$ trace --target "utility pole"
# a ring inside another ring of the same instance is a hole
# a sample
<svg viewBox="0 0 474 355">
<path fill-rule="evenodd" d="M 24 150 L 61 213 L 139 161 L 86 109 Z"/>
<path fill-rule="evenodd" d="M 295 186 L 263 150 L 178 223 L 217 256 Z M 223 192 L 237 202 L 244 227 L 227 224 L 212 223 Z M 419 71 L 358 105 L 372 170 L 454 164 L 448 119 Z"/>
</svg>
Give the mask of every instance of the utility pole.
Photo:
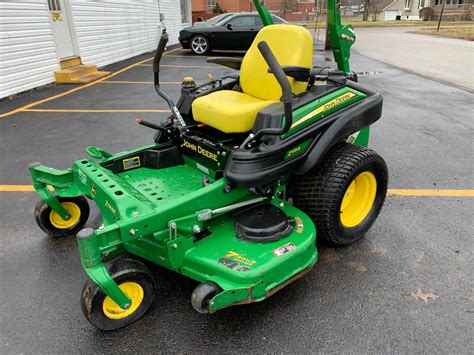
<svg viewBox="0 0 474 355">
<path fill-rule="evenodd" d="M 325 41 L 325 50 L 329 50 L 332 48 L 329 34 L 329 19 L 328 21 L 329 13 L 329 9 L 327 3 L 326 4 L 326 22 Z M 321 6 L 323 6 L 324 2 L 324 0 L 321 0 Z"/>
<path fill-rule="evenodd" d="M 437 27 L 437 31 L 439 31 L 441 22 L 442 20 L 443 13 L 444 11 L 446 0 L 443 0 L 442 8 L 441 11 Z"/>
</svg>

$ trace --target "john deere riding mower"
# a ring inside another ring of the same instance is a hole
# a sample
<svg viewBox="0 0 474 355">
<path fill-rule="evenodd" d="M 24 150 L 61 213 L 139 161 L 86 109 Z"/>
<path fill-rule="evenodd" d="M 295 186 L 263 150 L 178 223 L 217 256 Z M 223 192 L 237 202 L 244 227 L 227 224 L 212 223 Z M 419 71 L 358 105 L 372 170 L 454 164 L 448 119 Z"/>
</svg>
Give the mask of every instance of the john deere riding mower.
<svg viewBox="0 0 474 355">
<path fill-rule="evenodd" d="M 195 310 L 202 313 L 212 313 L 226 307 L 264 300 L 311 270 L 317 260 L 316 237 L 341 245 L 347 245 L 363 237 L 378 215 L 385 199 L 388 177 L 386 164 L 380 156 L 368 148 L 369 126 L 381 117 L 383 97 L 357 83 L 357 76 L 348 70 L 349 48 L 356 39 L 352 27 L 341 25 L 339 12 L 333 0 L 329 0 L 328 18 L 331 42 L 338 69 L 312 67 L 313 48 L 312 37 L 307 29 L 293 25 L 273 25 L 268 10 L 254 0 L 264 24 L 244 58 L 210 58 L 210 62 L 239 70 L 241 75 L 232 75 L 198 86 L 189 78 L 183 83 L 182 96 L 176 105 L 161 89 L 159 83 L 160 62 L 167 42 L 166 32 L 161 38 L 153 64 L 156 91 L 170 106 L 171 114 L 165 123 L 137 122 L 156 131 L 153 144 L 124 153 L 112 154 L 96 147 L 86 148 L 88 157 L 78 160 L 68 170 L 58 170 L 34 163 L 29 166 L 35 188 L 42 201 L 35 208 L 35 218 L 41 229 L 52 236 L 76 235 L 83 267 L 90 279 L 86 282 L 81 297 L 83 313 L 96 328 L 111 330 L 125 326 L 142 317 L 155 299 L 154 279 L 141 260 L 147 260 L 200 282 L 190 297 Z M 83 228 L 89 216 L 88 198 L 96 203 L 104 220 L 98 229 Z"/>
</svg>

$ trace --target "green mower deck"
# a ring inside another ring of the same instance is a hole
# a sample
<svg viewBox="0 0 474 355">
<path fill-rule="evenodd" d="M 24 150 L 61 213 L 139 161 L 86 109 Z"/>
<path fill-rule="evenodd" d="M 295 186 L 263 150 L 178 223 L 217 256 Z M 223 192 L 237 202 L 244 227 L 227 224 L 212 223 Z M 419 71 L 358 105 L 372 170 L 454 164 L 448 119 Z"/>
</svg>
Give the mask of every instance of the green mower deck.
<svg viewBox="0 0 474 355">
<path fill-rule="evenodd" d="M 137 168 L 114 175 L 92 160 L 78 160 L 69 171 L 51 170 L 35 163 L 30 168 L 37 181 L 42 180 L 45 186 L 36 188 L 48 192 L 46 185 L 56 186 L 61 179 L 61 188 L 55 190 L 59 196 L 68 196 L 78 191 L 95 199 L 105 223 L 94 233 L 78 238 L 83 266 L 88 274 L 117 304 L 125 306 L 129 301 L 106 272 L 102 259 L 108 260 L 117 254 L 126 251 L 183 274 L 200 282 L 212 281 L 223 290 L 210 304 L 211 312 L 230 305 L 262 300 L 272 294 L 278 286 L 288 280 L 293 280 L 314 265 L 317 257 L 315 242 L 316 233 L 312 222 L 303 212 L 276 198 L 271 201 L 296 221 L 293 232 L 281 240 L 265 243 L 250 243 L 235 236 L 235 223 L 232 218 L 232 212 L 250 201 L 249 205 L 266 201 L 243 188 L 226 192 L 224 180 L 211 181 L 206 174 L 195 168 L 196 162 L 187 158 L 185 164 L 161 169 Z M 126 164 L 136 153 L 130 153 L 120 159 Z M 217 210 L 230 204 L 231 208 L 222 212 Z M 63 176 L 68 176 L 70 181 L 63 180 Z"/>
</svg>

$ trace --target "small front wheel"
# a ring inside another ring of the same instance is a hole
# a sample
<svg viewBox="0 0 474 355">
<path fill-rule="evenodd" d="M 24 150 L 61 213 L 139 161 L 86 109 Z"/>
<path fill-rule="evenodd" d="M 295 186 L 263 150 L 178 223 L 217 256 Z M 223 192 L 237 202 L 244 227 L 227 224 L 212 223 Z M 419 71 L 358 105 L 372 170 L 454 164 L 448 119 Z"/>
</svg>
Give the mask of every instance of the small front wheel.
<svg viewBox="0 0 474 355">
<path fill-rule="evenodd" d="M 89 280 L 85 283 L 81 297 L 81 306 L 83 313 L 89 322 L 97 328 L 103 330 L 115 330 L 126 326 L 134 322 L 143 316 L 152 304 L 155 296 L 155 286 L 153 278 L 145 265 L 136 260 L 130 259 L 120 259 L 107 264 L 107 269 L 110 275 L 120 288 L 128 297 L 131 301 L 129 309 L 122 309 L 93 282 Z"/>
<path fill-rule="evenodd" d="M 215 284 L 211 282 L 206 282 L 197 286 L 193 292 L 191 298 L 191 303 L 194 309 L 198 312 L 203 314 L 207 314 L 211 311 L 209 309 L 210 302 L 217 294 L 221 292 L 221 289 Z"/>
<path fill-rule="evenodd" d="M 37 223 L 41 230 L 47 234 L 54 237 L 62 237 L 76 234 L 84 226 L 88 219 L 90 211 L 90 208 L 86 198 L 82 196 L 77 197 L 57 197 L 58 200 L 67 211 L 71 217 L 67 220 L 62 219 L 51 207 L 41 200 L 37 204 L 34 211 L 34 216 Z"/>
</svg>

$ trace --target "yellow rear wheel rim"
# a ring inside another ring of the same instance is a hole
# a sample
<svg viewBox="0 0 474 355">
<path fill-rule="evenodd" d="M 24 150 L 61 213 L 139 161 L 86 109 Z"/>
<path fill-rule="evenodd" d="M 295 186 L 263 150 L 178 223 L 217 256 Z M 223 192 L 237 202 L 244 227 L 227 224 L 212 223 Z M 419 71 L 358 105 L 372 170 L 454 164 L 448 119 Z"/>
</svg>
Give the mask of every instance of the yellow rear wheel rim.
<svg viewBox="0 0 474 355">
<path fill-rule="evenodd" d="M 68 229 L 74 226 L 79 222 L 81 215 L 81 211 L 78 205 L 72 202 L 61 202 L 62 206 L 64 207 L 71 217 L 68 221 L 61 218 L 59 214 L 52 210 L 50 214 L 50 221 L 53 227 L 60 229 Z"/>
<path fill-rule="evenodd" d="M 373 173 L 368 171 L 365 171 L 360 174 L 352 181 L 345 194 L 341 204 L 340 213 L 340 219 L 343 226 L 347 228 L 351 228 L 358 225 L 367 217 L 371 210 L 374 203 L 377 191 L 377 181 Z"/>
<path fill-rule="evenodd" d="M 125 318 L 131 315 L 138 309 L 142 302 L 144 297 L 144 291 L 141 285 L 137 283 L 133 282 L 126 282 L 119 285 L 119 287 L 126 295 L 131 301 L 131 306 L 127 309 L 123 309 L 119 306 L 108 296 L 104 299 L 103 304 L 103 313 L 107 318 L 117 320 Z"/>
</svg>

